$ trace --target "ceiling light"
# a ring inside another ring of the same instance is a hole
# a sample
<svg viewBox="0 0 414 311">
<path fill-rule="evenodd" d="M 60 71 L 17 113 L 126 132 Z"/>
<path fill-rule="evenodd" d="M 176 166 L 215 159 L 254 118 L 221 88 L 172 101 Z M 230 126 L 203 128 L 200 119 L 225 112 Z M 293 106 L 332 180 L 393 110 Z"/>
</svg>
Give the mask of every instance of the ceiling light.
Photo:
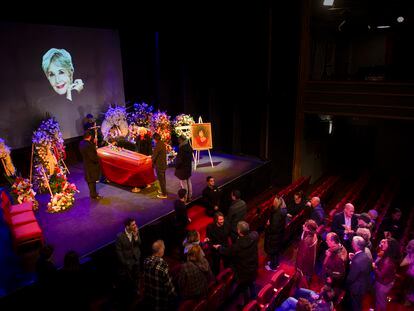
<svg viewBox="0 0 414 311">
<path fill-rule="evenodd" d="M 334 0 L 324 0 L 323 5 L 326 6 L 333 6 L 334 2 Z"/>
<path fill-rule="evenodd" d="M 381 25 L 376 27 L 379 29 L 386 29 L 392 27 L 388 25 Z"/>
<path fill-rule="evenodd" d="M 403 16 L 399 16 L 397 19 L 398 24 L 399 23 L 402 23 L 404 21 L 404 17 Z"/>
</svg>

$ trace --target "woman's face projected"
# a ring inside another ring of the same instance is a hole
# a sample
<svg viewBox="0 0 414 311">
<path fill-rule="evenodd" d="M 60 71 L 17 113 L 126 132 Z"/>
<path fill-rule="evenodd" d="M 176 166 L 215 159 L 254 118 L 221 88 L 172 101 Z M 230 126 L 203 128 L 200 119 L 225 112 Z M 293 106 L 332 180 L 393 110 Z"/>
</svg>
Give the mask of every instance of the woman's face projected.
<svg viewBox="0 0 414 311">
<path fill-rule="evenodd" d="M 72 83 L 72 74 L 68 69 L 64 68 L 54 61 L 52 61 L 48 69 L 47 73 L 47 77 L 51 85 L 57 94 L 61 95 L 66 94 Z"/>
</svg>

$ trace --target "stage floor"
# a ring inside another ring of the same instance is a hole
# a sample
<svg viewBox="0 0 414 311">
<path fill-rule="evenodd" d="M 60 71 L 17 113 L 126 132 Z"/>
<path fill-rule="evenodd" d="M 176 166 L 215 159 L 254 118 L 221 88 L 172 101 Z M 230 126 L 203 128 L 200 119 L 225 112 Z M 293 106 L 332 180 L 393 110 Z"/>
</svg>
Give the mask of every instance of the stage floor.
<svg viewBox="0 0 414 311">
<path fill-rule="evenodd" d="M 142 189 L 140 193 L 132 193 L 130 187 L 124 187 L 111 183 L 107 184 L 101 183 L 97 184 L 97 191 L 104 197 L 101 201 L 90 200 L 87 185 L 84 179 L 82 162 L 70 167 L 69 181 L 75 183 L 80 191 L 76 196 L 75 204 L 70 210 L 60 213 L 51 214 L 46 211 L 46 206 L 51 196 L 47 194 L 40 195 L 38 199 L 41 206 L 38 216 L 39 223 L 44 232 L 46 243 L 52 244 L 55 248 L 54 258 L 57 265 L 62 265 L 64 254 L 69 250 L 75 250 L 82 256 L 87 254 L 114 241 L 118 232 L 123 231 L 123 222 L 128 216 L 136 219 L 138 226 L 141 227 L 173 211 L 173 202 L 177 197 L 176 193 L 180 187 L 178 179 L 174 175 L 174 168 L 168 168 L 166 174 L 168 199 L 160 199 L 156 197 L 158 189 L 157 185 L 147 189 Z M 215 176 L 217 187 L 226 184 L 256 168 L 265 163 L 254 158 L 240 157 L 222 154 L 212 154 L 214 167 L 211 167 L 208 156 L 204 154 L 196 171 L 193 171 L 192 179 L 193 189 L 193 199 L 199 198 L 206 183 L 205 178 L 209 175 Z"/>
</svg>

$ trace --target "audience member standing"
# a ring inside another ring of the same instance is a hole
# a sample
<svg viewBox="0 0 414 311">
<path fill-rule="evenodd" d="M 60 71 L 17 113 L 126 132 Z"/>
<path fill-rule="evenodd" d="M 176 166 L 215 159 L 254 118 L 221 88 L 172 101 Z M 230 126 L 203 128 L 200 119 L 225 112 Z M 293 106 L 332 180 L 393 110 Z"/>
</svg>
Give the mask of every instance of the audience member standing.
<svg viewBox="0 0 414 311">
<path fill-rule="evenodd" d="M 146 304 L 146 310 L 175 310 L 176 294 L 169 271 L 169 267 L 166 261 L 162 257 L 164 256 L 165 246 L 163 240 L 158 240 L 152 244 L 152 256 L 145 259 L 144 264 L 144 301 Z"/>
<path fill-rule="evenodd" d="M 92 135 L 90 131 L 87 131 L 84 135 L 83 139 L 79 145 L 79 149 L 83 159 L 85 180 L 86 180 L 89 188 L 90 198 L 99 200 L 103 197 L 99 196 L 96 190 L 96 183 L 100 177 L 100 170 L 99 159 L 97 154 L 96 147 L 92 140 Z"/>
<path fill-rule="evenodd" d="M 309 203 L 308 201 L 307 206 L 310 207 L 311 207 L 311 212 L 310 219 L 314 220 L 317 223 L 318 227 L 322 225 L 324 223 L 325 213 L 321 205 L 319 197 L 313 197 Z"/>
<path fill-rule="evenodd" d="M 52 257 L 54 250 L 53 246 L 49 245 L 44 245 L 40 250 L 40 255 L 36 263 L 37 283 L 39 287 L 39 297 L 43 297 L 45 295 L 49 296 L 52 299 L 44 299 L 46 310 L 53 309 L 57 292 L 56 284 L 57 278 L 57 268 L 53 262 Z"/>
<path fill-rule="evenodd" d="M 305 208 L 305 204 L 303 198 L 303 192 L 301 191 L 299 191 L 295 193 L 293 197 L 293 202 L 287 206 L 287 220 L 289 221 L 295 216 L 301 212 Z"/>
<path fill-rule="evenodd" d="M 179 145 L 177 154 L 175 162 L 175 175 L 180 181 L 181 188 L 186 189 L 187 191 L 187 201 L 191 201 L 192 197 L 192 181 L 191 183 L 192 168 L 193 150 L 189 143 L 188 139 L 182 134 L 178 139 Z"/>
<path fill-rule="evenodd" d="M 234 269 L 235 275 L 235 281 L 237 282 L 237 286 L 232 297 L 233 299 L 238 297 L 242 293 L 244 293 L 244 304 L 247 304 L 249 300 L 256 297 L 255 280 L 257 275 L 258 263 L 258 247 L 257 247 L 259 235 L 254 231 L 250 232 L 248 223 L 244 221 L 240 221 L 237 225 L 238 238 L 228 249 L 219 245 L 215 245 L 213 246 L 221 252 L 224 256 L 228 256 Z"/>
<path fill-rule="evenodd" d="M 332 287 L 338 292 L 339 292 L 338 288 L 342 288 L 342 285 L 345 278 L 346 264 L 348 259 L 348 255 L 347 251 L 344 246 L 340 242 L 340 240 L 337 234 L 333 232 L 329 232 L 326 237 L 326 241 L 328 248 L 325 253 L 325 258 L 323 262 L 322 269 L 322 275 L 324 278 L 330 276 L 332 279 Z"/>
<path fill-rule="evenodd" d="M 380 251 L 383 253 L 382 256 L 377 259 L 374 265 L 375 279 L 375 311 L 385 311 L 387 302 L 387 296 L 389 292 L 392 288 L 394 284 L 397 269 L 400 259 L 400 248 L 399 244 L 396 240 L 392 238 L 384 239 L 384 242 L 380 244 Z"/>
<path fill-rule="evenodd" d="M 189 250 L 187 254 L 187 263 L 182 264 L 179 275 L 178 279 L 179 289 L 179 294 L 183 300 L 188 300 L 193 299 L 198 300 L 207 297 L 208 291 L 208 287 L 209 283 L 213 280 L 213 277 L 208 261 L 203 257 L 201 247 L 198 245 L 193 245 Z"/>
<path fill-rule="evenodd" d="M 285 224 L 285 217 L 281 211 L 281 200 L 279 197 L 275 197 L 271 208 L 271 212 L 270 217 L 266 225 L 265 232 L 264 249 L 270 258 L 270 260 L 265 267 L 268 271 L 269 270 L 275 271 L 279 263 L 279 258 L 282 246 Z"/>
<path fill-rule="evenodd" d="M 339 213 L 335 215 L 332 222 L 332 226 L 331 230 L 336 233 L 344 244 L 345 247 L 349 250 L 351 250 L 351 244 L 352 238 L 357 228 L 358 222 L 356 215 L 354 215 L 354 206 L 350 203 L 346 203 L 344 209 L 344 211 Z"/>
<path fill-rule="evenodd" d="M 209 243 L 211 251 L 211 267 L 215 276 L 220 272 L 220 264 L 222 257 L 218 251 L 218 250 L 211 246 L 216 245 L 221 245 L 226 248 L 228 247 L 230 234 L 229 226 L 225 221 L 224 215 L 220 212 L 216 212 L 214 216 L 214 222 L 208 225 L 206 229 L 206 237 L 205 242 Z M 226 260 L 224 260 L 224 264 L 226 267 Z"/>
<path fill-rule="evenodd" d="M 135 140 L 135 151 L 139 153 L 147 156 L 151 156 L 152 154 L 152 143 L 151 138 L 150 131 L 143 127 L 139 127 L 138 130 L 138 134 Z M 133 187 L 131 191 L 135 193 L 141 192 L 141 188 L 137 187 Z M 152 184 L 148 184 L 147 183 L 146 188 L 150 188 Z"/>
<path fill-rule="evenodd" d="M 178 193 L 178 199 L 174 201 L 175 219 L 175 227 L 177 235 L 180 241 L 184 238 L 187 224 L 191 221 L 188 217 L 187 209 L 185 204 L 187 191 L 185 190 L 187 189 L 179 189 L 177 195 Z"/>
<path fill-rule="evenodd" d="M 140 249 L 141 241 L 137 224 L 135 220 L 129 217 L 124 223 L 124 231 L 118 234 L 115 245 L 116 249 L 116 252 L 119 264 L 119 275 L 121 284 L 120 288 L 127 298 L 128 299 L 134 297 L 138 290 L 139 286 L 140 256 Z"/>
<path fill-rule="evenodd" d="M 212 216 L 220 209 L 220 191 L 216 185 L 215 186 L 215 181 L 214 177 L 210 176 L 206 177 L 207 186 L 203 189 L 202 194 L 202 200 L 203 204 L 206 208 L 206 211 L 207 215 Z"/>
<path fill-rule="evenodd" d="M 70 251 L 65 254 L 63 268 L 59 271 L 60 275 L 58 289 L 62 297 L 60 300 L 59 309 L 64 310 L 88 310 L 87 296 L 91 291 L 91 287 L 86 283 L 87 279 L 81 269 L 79 255 L 74 251 Z"/>
<path fill-rule="evenodd" d="M 156 174 L 160 185 L 160 189 L 159 193 L 156 197 L 163 199 L 167 198 L 166 179 L 165 175 L 167 167 L 167 159 L 166 148 L 165 144 L 161 139 L 160 134 L 154 132 L 153 137 L 155 143 L 155 147 L 152 156 L 152 163 L 156 170 Z"/>
<path fill-rule="evenodd" d="M 301 270 L 306 278 L 309 285 L 314 272 L 318 240 L 317 236 L 316 231 L 318 227 L 315 221 L 311 220 L 307 220 L 303 226 L 303 231 L 297 254 L 296 264 L 296 268 Z"/>
<path fill-rule="evenodd" d="M 230 205 L 226 220 L 229 224 L 231 229 L 231 236 L 233 241 L 235 241 L 236 240 L 238 236 L 238 232 L 237 227 L 238 222 L 244 220 L 245 216 L 247 212 L 247 206 L 245 202 L 241 198 L 241 194 L 239 190 L 233 190 L 231 193 L 231 197 L 232 201 L 231 205 Z"/>
<path fill-rule="evenodd" d="M 406 252 L 407 252 L 406 256 L 401 263 L 402 268 L 403 267 L 408 266 L 407 273 L 407 279 L 406 298 L 405 305 L 409 306 L 410 305 L 414 305 L 414 240 L 411 240 L 406 247 Z"/>
<path fill-rule="evenodd" d="M 354 236 L 352 242 L 352 247 L 355 253 L 349 253 L 349 259 L 351 260 L 349 273 L 346 280 L 346 283 L 349 296 L 351 310 L 356 311 L 362 310 L 362 300 L 364 296 L 367 292 L 369 287 L 372 262 L 369 258 L 364 251 L 365 245 L 366 244 L 363 238 L 358 236 Z"/>
<path fill-rule="evenodd" d="M 384 237 L 387 238 L 391 237 L 397 239 L 397 240 L 401 238 L 403 231 L 402 223 L 401 216 L 402 218 L 402 213 L 400 209 L 396 208 L 392 210 L 391 216 L 386 217 L 382 222 L 380 226 L 379 231 L 380 232 L 379 237 L 382 238 Z"/>
</svg>

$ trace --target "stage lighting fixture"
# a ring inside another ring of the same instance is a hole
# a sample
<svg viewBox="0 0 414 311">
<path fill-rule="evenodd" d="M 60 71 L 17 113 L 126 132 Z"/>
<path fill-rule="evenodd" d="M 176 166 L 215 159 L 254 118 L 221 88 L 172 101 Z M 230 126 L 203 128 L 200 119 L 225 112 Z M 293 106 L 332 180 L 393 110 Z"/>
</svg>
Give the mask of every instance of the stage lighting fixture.
<svg viewBox="0 0 414 311">
<path fill-rule="evenodd" d="M 404 17 L 403 16 L 399 16 L 398 18 L 397 16 L 397 22 L 400 23 L 404 22 Z"/>
<path fill-rule="evenodd" d="M 380 25 L 376 27 L 379 29 L 386 29 L 392 27 L 388 25 Z"/>
<path fill-rule="evenodd" d="M 324 0 L 323 3 L 324 6 L 333 6 L 334 2 L 334 0 Z"/>
</svg>

